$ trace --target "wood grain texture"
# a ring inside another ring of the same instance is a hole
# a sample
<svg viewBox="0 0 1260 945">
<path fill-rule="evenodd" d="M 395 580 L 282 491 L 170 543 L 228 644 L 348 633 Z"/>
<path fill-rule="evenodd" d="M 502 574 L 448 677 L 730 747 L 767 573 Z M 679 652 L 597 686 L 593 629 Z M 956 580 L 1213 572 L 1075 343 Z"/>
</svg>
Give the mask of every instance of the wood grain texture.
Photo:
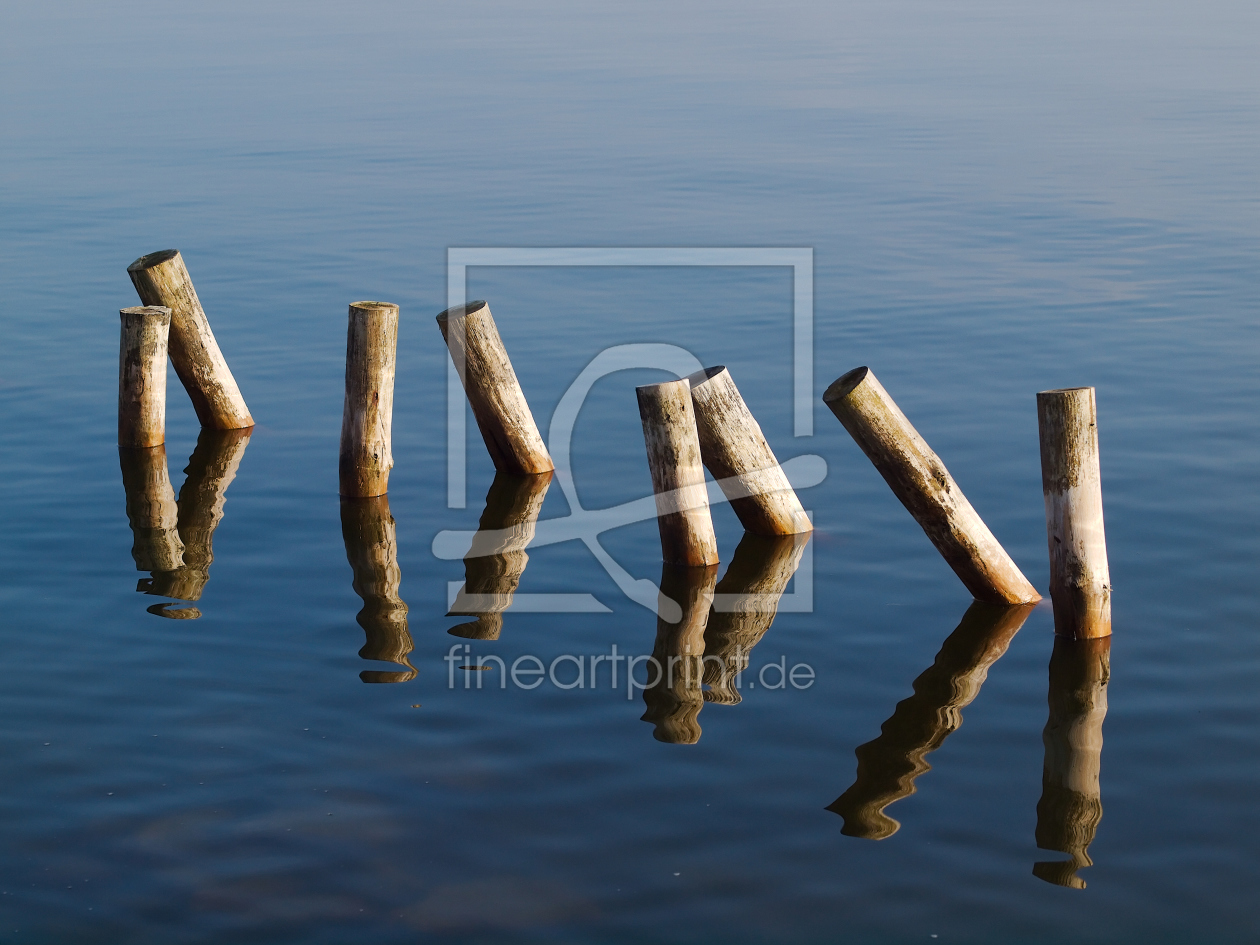
<svg viewBox="0 0 1260 945">
<path fill-rule="evenodd" d="M 520 476 L 552 471 L 554 466 L 530 410 L 489 308 L 485 301 L 475 301 L 446 310 L 436 317 L 489 454 L 497 471 Z"/>
<path fill-rule="evenodd" d="M 701 567 L 717 564 L 719 560 L 716 538 L 712 525 L 693 404 L 687 379 L 639 387 L 636 391 L 657 510 L 663 561 L 667 564 Z"/>
<path fill-rule="evenodd" d="M 399 595 L 401 576 L 397 558 L 396 524 L 390 512 L 387 496 L 342 498 L 340 507 L 343 539 L 353 574 L 353 589 L 365 604 L 355 618 L 367 637 L 359 653 L 360 658 L 396 663 L 406 667 L 405 671 L 362 671 L 359 678 L 368 683 L 407 681 L 417 674 L 407 658 L 414 646 L 408 627 L 408 607 Z"/>
<path fill-rule="evenodd" d="M 118 445 L 124 447 L 152 447 L 164 444 L 168 339 L 171 316 L 170 309 L 160 306 L 141 306 L 121 309 L 118 408 Z"/>
<path fill-rule="evenodd" d="M 1037 403 L 1050 570 L 1050 593 L 1054 604 L 1055 633 L 1072 638 L 1100 638 L 1111 634 L 1111 593 L 1103 516 L 1095 394 L 1094 388 L 1078 388 L 1038 392 Z"/>
<path fill-rule="evenodd" d="M 1038 601 L 1040 597 L 969 503 L 940 459 L 924 441 L 868 368 L 860 367 L 841 376 L 826 391 L 823 400 L 849 432 L 972 595 L 980 601 L 1011 604 Z"/>
<path fill-rule="evenodd" d="M 723 365 L 704 369 L 688 378 L 703 462 L 720 485 L 746 531 L 762 535 L 789 535 L 812 531 L 813 526 L 754 417 L 746 405 L 729 372 Z"/>
<path fill-rule="evenodd" d="M 143 304 L 147 306 L 163 306 L 170 309 L 171 317 L 168 349 L 171 361 L 181 382 L 187 391 L 201 426 L 217 429 L 235 429 L 252 427 L 254 422 L 211 329 L 179 251 L 171 249 L 142 256 L 128 267 L 128 273 Z"/>
<path fill-rule="evenodd" d="M 664 564 L 659 595 L 680 604 L 682 614 L 681 621 L 672 624 L 659 616 L 652 654 L 654 663 L 647 663 L 647 682 L 654 683 L 643 690 L 646 711 L 641 719 L 654 725 L 653 738 L 671 744 L 696 744 L 702 735 L 698 717 L 704 703 L 703 682 L 705 634 L 717 576 L 717 567 L 686 567 Z"/>
<path fill-rule="evenodd" d="M 399 307 L 388 302 L 360 301 L 349 305 L 343 413 L 339 458 L 339 486 L 341 495 L 347 497 L 372 497 L 386 494 L 392 464 L 392 417 Z"/>
<path fill-rule="evenodd" d="M 1087 851 L 1096 834 L 1102 815 L 1100 776 L 1103 724 L 1107 710 L 1110 637 L 1073 640 L 1057 635 L 1049 667 L 1048 721 L 1043 733 L 1044 746 L 1043 791 L 1037 806 L 1036 847 L 1070 854 L 1069 861 L 1035 863 L 1032 873 L 1045 881 L 1082 890 L 1086 884 L 1075 871 L 1092 863 Z"/>
<path fill-rule="evenodd" d="M 913 681 L 914 694 L 898 704 L 892 716 L 883 725 L 879 737 L 856 748 L 858 767 L 854 784 L 826 808 L 844 818 L 843 834 L 881 841 L 895 833 L 901 824 L 883 812 L 889 805 L 916 792 L 915 780 L 931 768 L 924 758 L 962 724 L 962 710 L 976 698 L 993 663 L 1002 656 L 1032 610 L 1033 604 L 997 605 L 976 601 L 969 607 L 955 631 L 946 638 L 933 664 Z"/>
<path fill-rule="evenodd" d="M 447 633 L 462 638 L 489 640 L 498 639 L 503 625 L 502 612 L 509 608 L 529 559 L 525 549 L 534 538 L 538 517 L 553 475 L 551 471 L 527 477 L 512 476 L 499 472 L 495 477 L 487 494 L 485 507 L 470 549 L 465 556 L 465 580 L 447 616 L 476 616 L 477 620 L 450 628 Z"/>
<path fill-rule="evenodd" d="M 170 571 L 182 567 L 184 546 L 178 534 L 176 500 L 169 476 L 164 445 L 147 448 L 119 447 L 122 480 L 126 499 L 126 512 L 133 535 L 132 555 L 138 571 Z"/>
</svg>

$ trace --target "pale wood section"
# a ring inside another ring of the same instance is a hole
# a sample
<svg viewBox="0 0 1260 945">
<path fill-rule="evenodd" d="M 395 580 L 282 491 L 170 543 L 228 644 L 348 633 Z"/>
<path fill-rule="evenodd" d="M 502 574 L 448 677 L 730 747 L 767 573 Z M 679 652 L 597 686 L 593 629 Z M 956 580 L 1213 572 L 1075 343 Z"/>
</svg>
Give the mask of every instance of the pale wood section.
<svg viewBox="0 0 1260 945">
<path fill-rule="evenodd" d="M 397 558 L 396 524 L 390 512 L 387 496 L 341 499 L 342 536 L 353 573 L 353 590 L 365 603 L 356 618 L 367 639 L 359 654 L 362 659 L 397 663 L 407 667 L 405 671 L 362 671 L 359 677 L 365 682 L 403 682 L 417 675 L 408 658 L 414 644 L 408 628 L 408 607 L 399 595 L 401 574 Z"/>
<path fill-rule="evenodd" d="M 866 366 L 844 374 L 829 387 L 823 398 L 947 562 L 976 599 L 993 603 L 1020 603 L 1038 601 L 1040 597 L 972 507 L 938 457 L 926 443 Z"/>
<path fill-rule="evenodd" d="M 482 300 L 447 309 L 436 317 L 488 451 L 497 470 L 517 476 L 553 471 L 554 466 L 527 403 L 488 305 Z"/>
<path fill-rule="evenodd" d="M 654 737 L 660 741 L 673 744 L 695 744 L 702 734 L 697 717 L 704 704 L 703 681 L 703 658 L 705 650 L 705 633 L 717 577 L 717 567 L 686 567 L 664 564 L 659 595 L 679 604 L 682 612 L 681 620 L 673 624 L 659 616 L 652 656 L 656 663 L 647 663 L 647 682 L 652 683 L 642 693 L 647 708 L 641 720 L 654 724 Z M 662 603 L 657 612 L 665 610 Z"/>
<path fill-rule="evenodd" d="M 489 640 L 498 639 L 503 625 L 502 612 L 510 607 L 529 558 L 525 550 L 534 537 L 538 518 L 553 474 L 547 472 L 527 477 L 518 477 L 497 473 L 487 494 L 485 507 L 470 549 L 464 558 L 466 579 L 447 616 L 477 616 L 477 620 L 450 628 L 447 633 L 462 638 Z"/>
<path fill-rule="evenodd" d="M 812 531 L 813 526 L 754 417 L 746 405 L 729 372 L 724 366 L 715 366 L 693 374 L 689 378 L 702 461 L 719 484 L 746 531 L 762 535 L 790 535 Z"/>
<path fill-rule="evenodd" d="M 184 547 L 177 530 L 177 507 L 168 469 L 164 445 L 147 448 L 119 447 L 122 480 L 126 498 L 126 512 L 133 535 L 132 555 L 138 571 L 168 571 L 182 567 Z"/>
<path fill-rule="evenodd" d="M 913 682 L 914 694 L 897 705 L 893 715 L 882 725 L 880 737 L 856 748 L 858 767 L 854 784 L 826 808 L 844 818 L 843 834 L 882 841 L 899 830 L 900 823 L 883 812 L 889 805 L 916 792 L 914 780 L 931 768 L 924 758 L 962 724 L 962 710 L 976 698 L 992 664 L 1003 655 L 1033 609 L 1033 604 L 997 605 L 976 601 L 969 607 L 956 630 L 944 642 L 933 664 Z"/>
<path fill-rule="evenodd" d="M 1101 638 L 1111 634 L 1111 593 L 1103 516 L 1095 390 L 1089 387 L 1039 392 L 1037 398 L 1042 470 L 1050 567 L 1050 591 L 1053 602 L 1056 633 L 1073 638 Z"/>
<path fill-rule="evenodd" d="M 209 570 L 213 560 L 213 535 L 224 515 L 227 488 L 235 478 L 252 432 L 248 429 L 220 431 L 202 428 L 185 471 L 185 479 L 178 496 L 178 532 L 184 545 L 183 566 L 180 570 L 155 572 L 148 583 L 141 581 L 141 588 L 147 594 L 191 601 L 199 600 L 209 579 Z"/>
<path fill-rule="evenodd" d="M 693 404 L 687 379 L 636 388 L 658 518 L 663 560 L 667 564 L 698 567 L 719 563 L 717 544 L 710 513 Z"/>
<path fill-rule="evenodd" d="M 252 427 L 254 422 L 214 336 L 182 258 L 177 250 L 172 249 L 149 254 L 138 259 L 127 268 L 142 303 L 147 306 L 164 306 L 171 310 L 169 354 L 178 377 L 188 393 L 201 426 L 217 429 L 236 429 Z"/>
<path fill-rule="evenodd" d="M 168 339 L 171 316 L 170 309 L 160 306 L 141 306 L 121 309 L 118 409 L 118 445 L 124 447 L 152 447 L 164 444 Z"/>
<path fill-rule="evenodd" d="M 704 682 L 709 687 L 703 694 L 704 701 L 727 705 L 738 704 L 742 699 L 737 681 L 748 665 L 751 652 L 771 626 L 777 613 L 778 603 L 797 568 L 810 537 L 808 533 L 783 536 L 765 536 L 746 532 L 735 551 L 725 574 L 715 588 L 713 606 L 705 633 Z"/>
<path fill-rule="evenodd" d="M 1094 838 L 1102 816 L 1100 777 L 1103 724 L 1107 710 L 1107 686 L 1109 679 L 1109 637 L 1074 640 L 1057 636 L 1049 668 L 1049 718 L 1042 737 L 1045 748 L 1042 795 L 1037 806 L 1036 847 L 1070 854 L 1069 861 L 1035 863 L 1032 873 L 1045 881 L 1082 890 L 1086 884 L 1075 871 L 1092 863 L 1087 851 Z"/>
<path fill-rule="evenodd" d="M 387 494 L 389 473 L 392 468 L 392 418 L 399 308 L 396 304 L 373 301 L 359 301 L 349 305 L 343 415 L 339 460 L 340 495 L 347 497 L 370 497 Z"/>
</svg>

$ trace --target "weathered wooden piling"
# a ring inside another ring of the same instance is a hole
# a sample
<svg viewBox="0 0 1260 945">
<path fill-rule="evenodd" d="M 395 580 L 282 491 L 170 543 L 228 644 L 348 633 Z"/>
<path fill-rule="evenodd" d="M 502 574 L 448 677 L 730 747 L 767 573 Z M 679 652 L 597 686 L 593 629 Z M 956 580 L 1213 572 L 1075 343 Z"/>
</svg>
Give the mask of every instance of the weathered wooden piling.
<svg viewBox="0 0 1260 945">
<path fill-rule="evenodd" d="M 126 497 L 126 513 L 133 532 L 132 555 L 138 571 L 171 571 L 182 567 L 184 547 L 177 530 L 177 508 L 173 489 L 169 476 L 164 445 L 145 448 L 119 447 L 119 454 L 123 485 Z"/>
<path fill-rule="evenodd" d="M 705 635 L 717 574 L 717 567 L 686 567 L 664 564 L 659 594 L 681 606 L 682 617 L 673 624 L 658 616 L 657 631 L 652 654 L 654 662 L 647 663 L 648 685 L 642 693 L 647 709 L 641 719 L 654 725 L 654 739 L 671 744 L 695 744 L 701 736 L 698 715 L 704 704 L 703 682 Z M 660 606 L 658 614 L 667 608 Z"/>
<path fill-rule="evenodd" d="M 656 504 L 664 563 L 692 567 L 715 565 L 719 562 L 717 544 L 710 513 L 694 410 L 687 379 L 639 387 L 636 391 Z"/>
<path fill-rule="evenodd" d="M 448 309 L 436 317 L 487 449 L 497 470 L 516 476 L 529 475 L 552 471 L 554 466 L 527 403 L 487 303 L 479 300 Z"/>
<path fill-rule="evenodd" d="M 470 549 L 465 556 L 465 581 L 447 615 L 452 616 L 475 616 L 477 620 L 450 628 L 447 633 L 461 638 L 487 640 L 499 639 L 503 621 L 503 612 L 510 607 L 529 558 L 525 550 L 534 537 L 539 514 L 553 474 L 546 472 L 527 477 L 519 477 L 497 473 L 487 494 L 485 507 Z"/>
<path fill-rule="evenodd" d="M 214 336 L 179 251 L 170 249 L 142 256 L 128 267 L 128 273 L 144 306 L 163 306 L 170 309 L 169 355 L 178 377 L 188 393 L 201 426 L 217 429 L 236 429 L 252 427 L 254 422 Z"/>
<path fill-rule="evenodd" d="M 372 497 L 343 497 L 340 506 L 343 536 L 347 557 L 353 572 L 353 589 L 365 604 L 355 618 L 365 634 L 366 642 L 358 653 L 362 659 L 397 663 L 408 668 L 404 671 L 363 670 L 359 675 L 364 683 L 391 683 L 407 681 L 415 677 L 416 672 L 407 658 L 414 645 L 408 626 L 408 607 L 399 595 L 401 576 L 397 558 L 396 524 L 390 512 L 387 496 L 380 495 Z"/>
<path fill-rule="evenodd" d="M 976 601 L 968 608 L 959 625 L 943 643 L 932 665 L 913 681 L 913 695 L 898 703 L 892 716 L 881 727 L 881 736 L 856 748 L 858 767 L 854 784 L 826 808 L 844 818 L 842 834 L 875 840 L 883 840 L 898 831 L 900 823 L 883 812 L 889 805 L 916 792 L 915 780 L 931 767 L 924 757 L 941 746 L 945 739 L 962 725 L 962 710 L 976 698 L 993 663 L 1002 656 L 1032 610 L 1032 604 L 997 605 Z"/>
<path fill-rule="evenodd" d="M 142 306 L 121 309 L 118 406 L 118 446 L 123 447 L 155 447 L 165 443 L 166 371 L 169 329 L 171 318 L 170 309 L 160 306 Z"/>
<path fill-rule="evenodd" d="M 340 494 L 345 497 L 372 497 L 386 494 L 392 464 L 392 415 L 399 308 L 396 304 L 374 301 L 359 301 L 349 305 L 344 401 L 339 460 Z"/>
<path fill-rule="evenodd" d="M 746 531 L 761 535 L 789 535 L 812 531 L 813 526 L 763 434 L 725 366 L 714 366 L 693 374 L 689 378 L 702 461 L 720 485 Z"/>
<path fill-rule="evenodd" d="M 1048 721 L 1042 736 L 1045 748 L 1043 791 L 1037 806 L 1036 847 L 1070 854 L 1071 860 L 1035 862 L 1032 871 L 1036 877 L 1057 885 L 1080 889 L 1086 888 L 1076 870 L 1093 864 L 1087 853 L 1102 818 L 1100 775 L 1103 723 L 1107 710 L 1110 637 L 1073 640 L 1057 635 L 1049 668 Z"/>
<path fill-rule="evenodd" d="M 1101 638 L 1111 634 L 1111 594 L 1102 505 L 1095 389 L 1089 387 L 1039 392 L 1037 398 L 1043 485 L 1050 564 L 1050 583 L 1056 634 L 1073 638 Z"/>
<path fill-rule="evenodd" d="M 865 453 L 976 600 L 1008 604 L 1038 601 L 1040 597 L 969 503 L 945 467 L 866 366 L 841 375 L 825 392 L 823 399 Z"/>
</svg>

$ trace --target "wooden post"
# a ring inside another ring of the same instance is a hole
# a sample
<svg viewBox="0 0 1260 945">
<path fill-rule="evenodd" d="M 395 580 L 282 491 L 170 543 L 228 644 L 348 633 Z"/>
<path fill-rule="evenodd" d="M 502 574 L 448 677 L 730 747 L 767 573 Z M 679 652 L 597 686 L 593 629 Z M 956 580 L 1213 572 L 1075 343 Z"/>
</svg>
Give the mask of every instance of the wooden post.
<svg viewBox="0 0 1260 945">
<path fill-rule="evenodd" d="M 1049 718 L 1043 734 L 1045 749 L 1042 795 L 1037 806 L 1036 847 L 1071 854 L 1071 860 L 1034 863 L 1032 874 L 1052 884 L 1081 889 L 1087 885 L 1075 872 L 1093 863 L 1086 852 L 1095 835 L 1102 816 L 1100 773 L 1103 722 L 1107 711 L 1107 685 L 1109 678 L 1110 637 L 1075 640 L 1057 636 L 1049 668 Z"/>
<path fill-rule="evenodd" d="M 750 412 L 725 366 L 705 368 L 689 377 L 702 460 L 724 492 L 746 531 L 762 535 L 790 535 L 812 531 L 813 526 L 756 421 Z"/>
<path fill-rule="evenodd" d="M 364 683 L 391 683 L 407 681 L 415 677 L 416 672 L 407 658 L 414 646 L 408 627 L 408 607 L 398 595 L 401 575 L 397 560 L 396 526 L 385 495 L 364 498 L 342 498 L 340 510 L 346 554 L 353 571 L 353 589 L 365 604 L 355 618 L 365 633 L 366 641 L 358 653 L 361 658 L 395 663 L 408 667 L 406 671 L 362 671 L 359 676 Z"/>
<path fill-rule="evenodd" d="M 529 559 L 525 549 L 534 538 L 538 517 L 553 474 L 547 472 L 527 477 L 516 477 L 497 472 L 486 497 L 486 504 L 470 549 L 464 557 L 466 580 L 446 616 L 476 616 L 477 620 L 450 628 L 447 633 L 462 638 L 488 640 L 498 639 L 502 628 L 503 612 L 509 608 Z"/>
<path fill-rule="evenodd" d="M 735 680 L 748 665 L 751 652 L 770 627 L 776 615 L 778 602 L 797 568 L 810 537 L 808 533 L 784 536 L 764 536 L 746 532 L 736 548 L 726 572 L 715 588 L 712 612 L 705 632 L 704 681 L 708 688 L 703 695 L 704 701 L 727 705 L 737 704 L 743 700 Z"/>
<path fill-rule="evenodd" d="M 1037 396 L 1043 486 L 1050 562 L 1050 592 L 1054 603 L 1055 633 L 1072 638 L 1101 638 L 1111 634 L 1111 593 L 1103 517 L 1095 395 L 1094 387 L 1041 391 Z"/>
<path fill-rule="evenodd" d="M 995 605 L 976 601 L 969 607 L 956 630 L 945 640 L 935 660 L 913 683 L 914 694 L 897 705 L 893 715 L 883 724 L 880 737 L 857 748 L 858 771 L 854 784 L 826 809 L 843 817 L 842 834 L 875 840 L 886 839 L 900 828 L 899 822 L 882 812 L 891 804 L 916 792 L 914 780 L 931 768 L 924 758 L 962 724 L 961 711 L 977 697 L 991 665 L 999 659 L 1032 610 L 1032 605 Z"/>
<path fill-rule="evenodd" d="M 704 703 L 702 684 L 705 632 L 716 582 L 717 567 L 683 567 L 665 564 L 662 572 L 660 596 L 679 603 L 682 613 L 680 622 L 670 623 L 658 615 L 656 637 L 652 654 L 654 663 L 647 663 L 648 685 L 642 693 L 647 709 L 641 719 L 654 725 L 654 739 L 671 744 L 695 744 L 702 734 L 697 719 Z M 658 613 L 664 612 L 666 608 L 658 605 Z"/>
<path fill-rule="evenodd" d="M 212 332 L 182 258 L 177 250 L 170 249 L 142 256 L 128 267 L 128 273 L 143 304 L 147 306 L 165 306 L 171 310 L 169 354 L 177 375 L 191 398 L 195 412 L 202 426 L 217 429 L 235 429 L 252 427 L 254 422 Z"/>
<path fill-rule="evenodd" d="M 664 563 L 685 566 L 710 566 L 719 562 L 716 538 L 712 524 L 692 400 L 687 379 L 636 388 L 657 511 Z"/>
<path fill-rule="evenodd" d="M 177 508 L 168 470 L 164 445 L 146 448 L 120 447 L 119 453 L 123 484 L 126 497 L 126 513 L 133 532 L 133 558 L 139 571 L 171 571 L 182 567 L 183 544 L 177 531 Z"/>
<path fill-rule="evenodd" d="M 921 437 L 867 367 L 860 367 L 841 376 L 825 392 L 823 400 L 852 436 L 972 595 L 980 601 L 1011 604 L 1038 601 L 1040 597 L 974 510 L 936 454 Z"/>
<path fill-rule="evenodd" d="M 389 473 L 392 466 L 392 417 L 399 307 L 391 302 L 361 301 L 349 305 L 344 401 L 339 460 L 340 494 L 345 497 L 371 497 L 387 494 Z"/>
<path fill-rule="evenodd" d="M 166 367 L 169 329 L 171 318 L 170 309 L 160 306 L 143 306 L 120 309 L 121 328 L 119 370 L 118 415 L 118 444 L 122 447 L 155 447 L 165 443 Z"/>
<path fill-rule="evenodd" d="M 552 471 L 554 466 L 533 418 L 487 303 L 482 300 L 447 309 L 436 317 L 492 461 L 498 471 L 520 476 Z"/>
</svg>

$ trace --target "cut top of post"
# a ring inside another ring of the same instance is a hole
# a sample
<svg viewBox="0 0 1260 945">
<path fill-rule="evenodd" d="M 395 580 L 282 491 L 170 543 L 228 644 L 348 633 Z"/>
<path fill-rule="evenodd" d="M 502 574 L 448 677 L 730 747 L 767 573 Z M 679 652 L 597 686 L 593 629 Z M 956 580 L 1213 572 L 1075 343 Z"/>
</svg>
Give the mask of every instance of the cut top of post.
<svg viewBox="0 0 1260 945">
<path fill-rule="evenodd" d="M 438 322 L 446 322 L 463 318 L 476 313 L 487 306 L 486 300 L 476 300 L 446 309 L 437 316 Z"/>
<path fill-rule="evenodd" d="M 144 255 L 137 259 L 126 268 L 129 273 L 141 271 L 155 267 L 170 260 L 179 255 L 179 249 L 167 249 Z"/>
</svg>

